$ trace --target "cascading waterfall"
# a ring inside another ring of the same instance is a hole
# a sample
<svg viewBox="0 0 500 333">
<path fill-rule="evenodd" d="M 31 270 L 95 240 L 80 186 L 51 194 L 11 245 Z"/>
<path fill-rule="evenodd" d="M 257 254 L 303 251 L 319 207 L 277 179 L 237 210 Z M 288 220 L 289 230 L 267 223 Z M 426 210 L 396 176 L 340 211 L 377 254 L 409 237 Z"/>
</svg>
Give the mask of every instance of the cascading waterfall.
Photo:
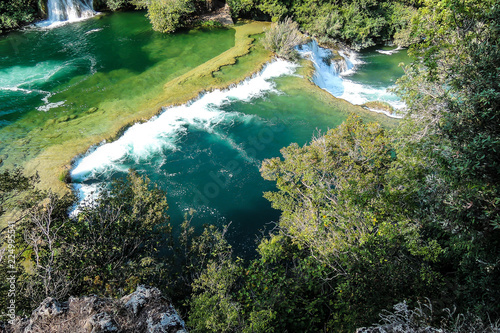
<svg viewBox="0 0 500 333">
<path fill-rule="evenodd" d="M 386 89 L 390 87 L 374 87 L 369 85 L 363 84 L 347 79 L 348 76 L 353 74 L 359 65 L 363 64 L 363 61 L 359 60 L 357 53 L 348 50 L 338 51 L 338 57 L 334 57 L 332 51 L 328 49 L 320 47 L 317 41 L 313 40 L 297 49 L 301 56 L 312 61 L 316 70 L 312 81 L 319 87 L 329 92 L 334 96 L 348 101 L 353 104 L 362 105 L 371 101 L 380 101 L 388 103 L 396 110 L 401 109 L 406 105 Z M 378 112 L 382 112 L 389 116 L 399 118 L 402 116 L 379 110 L 372 110 Z M 401 49 L 395 49 L 397 50 L 379 52 L 387 55 L 391 55 Z"/>
<path fill-rule="evenodd" d="M 316 70 L 313 79 L 314 83 L 319 87 L 326 90 L 336 97 L 340 97 L 344 92 L 344 88 L 343 81 L 340 75 L 343 72 L 351 69 L 355 66 L 352 61 L 345 57 L 341 63 L 338 61 L 331 61 L 332 53 L 330 50 L 320 47 L 316 41 L 312 40 L 310 43 L 303 45 L 299 48 L 299 53 L 304 57 L 312 61 Z"/>
<path fill-rule="evenodd" d="M 71 22 L 81 20 L 93 16 L 95 13 L 93 9 L 93 0 L 48 0 L 48 14 L 49 12 L 48 22 L 50 23 L 67 21 Z"/>
</svg>

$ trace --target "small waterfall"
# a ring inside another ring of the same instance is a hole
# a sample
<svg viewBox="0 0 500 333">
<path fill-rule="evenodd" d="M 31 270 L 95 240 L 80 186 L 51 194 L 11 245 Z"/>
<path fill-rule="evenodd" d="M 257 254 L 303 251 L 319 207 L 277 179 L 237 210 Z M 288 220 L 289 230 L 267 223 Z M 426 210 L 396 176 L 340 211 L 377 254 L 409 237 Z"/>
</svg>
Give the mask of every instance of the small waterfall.
<svg viewBox="0 0 500 333">
<path fill-rule="evenodd" d="M 355 70 L 356 65 L 360 63 L 357 58 L 355 53 L 346 50 L 342 51 L 338 51 L 338 55 L 334 55 L 332 51 L 328 49 L 320 47 L 315 39 L 307 44 L 301 46 L 298 51 L 302 56 L 311 60 L 315 66 L 316 70 L 313 80 L 316 85 L 330 92 L 334 96 L 339 97 L 343 95 L 344 91 L 344 86 L 342 76 L 350 74 Z"/>
<path fill-rule="evenodd" d="M 49 16 L 47 21 L 50 25 L 50 23 L 67 21 L 71 22 L 81 20 L 93 16 L 95 13 L 93 9 L 93 0 L 48 0 L 48 10 Z"/>
<path fill-rule="evenodd" d="M 336 54 L 330 50 L 319 46 L 316 40 L 313 40 L 307 44 L 298 47 L 298 51 L 301 56 L 312 61 L 315 68 L 315 72 L 313 78 L 313 82 L 319 87 L 327 91 L 334 96 L 346 100 L 351 103 L 357 105 L 363 105 L 368 102 L 375 101 L 381 101 L 389 104 L 395 109 L 402 109 L 405 105 L 396 96 L 386 90 L 389 87 L 375 87 L 350 80 L 348 76 L 354 73 L 363 61 L 359 60 L 357 53 L 349 50 L 339 50 Z M 399 116 L 385 112 L 388 116 L 395 117 Z"/>
</svg>

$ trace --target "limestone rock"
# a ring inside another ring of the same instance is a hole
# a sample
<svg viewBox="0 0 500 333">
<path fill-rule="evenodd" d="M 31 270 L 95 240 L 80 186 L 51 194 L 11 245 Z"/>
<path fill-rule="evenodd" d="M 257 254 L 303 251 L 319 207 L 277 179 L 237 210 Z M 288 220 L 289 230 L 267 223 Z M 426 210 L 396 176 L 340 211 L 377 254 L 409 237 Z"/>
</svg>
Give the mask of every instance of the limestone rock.
<svg viewBox="0 0 500 333">
<path fill-rule="evenodd" d="M 139 311 L 143 308 L 146 303 L 150 300 L 161 296 L 161 292 L 156 288 L 147 288 L 143 286 L 138 286 L 135 292 L 129 295 L 122 297 L 121 301 L 126 309 L 131 310 L 136 316 Z"/>
<path fill-rule="evenodd" d="M 66 302 L 60 302 L 52 298 L 45 299 L 38 308 L 34 310 L 30 318 L 17 318 L 13 324 L 0 322 L 0 332 L 30 333 L 35 332 L 48 333 L 55 332 L 90 333 L 120 332 L 175 333 L 187 333 L 184 322 L 169 301 L 161 293 L 157 288 L 138 286 L 135 292 L 120 299 L 101 298 L 96 296 L 72 297 Z"/>
</svg>

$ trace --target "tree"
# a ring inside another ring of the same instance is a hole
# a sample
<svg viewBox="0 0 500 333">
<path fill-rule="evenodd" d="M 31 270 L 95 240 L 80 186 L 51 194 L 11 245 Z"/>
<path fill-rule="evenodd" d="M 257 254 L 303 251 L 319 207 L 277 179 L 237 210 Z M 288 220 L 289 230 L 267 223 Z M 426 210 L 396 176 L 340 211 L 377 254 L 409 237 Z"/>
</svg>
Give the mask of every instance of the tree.
<svg viewBox="0 0 500 333">
<path fill-rule="evenodd" d="M 147 7 L 148 9 L 148 16 L 152 24 L 154 30 L 166 33 L 172 32 L 185 25 L 187 20 L 189 19 L 189 15 L 195 11 L 195 6 L 193 0 L 150 0 Z"/>
<path fill-rule="evenodd" d="M 28 298 L 29 306 L 34 306 L 46 297 L 65 298 L 68 294 L 78 295 L 91 293 L 118 296 L 133 291 L 138 283 L 146 281 L 151 282 L 161 280 L 168 269 L 159 260 L 159 247 L 169 243 L 168 237 L 171 230 L 166 213 L 168 207 L 164 193 L 156 188 L 151 188 L 150 181 L 131 173 L 127 180 L 120 180 L 113 182 L 109 189 L 104 189 L 95 201 L 87 203 L 76 217 L 69 217 L 67 212 L 74 202 L 70 196 L 60 197 L 50 192 L 36 191 L 27 204 L 27 213 L 21 222 L 18 232 L 17 247 L 26 262 L 33 264 L 30 272 L 23 273 L 19 279 L 19 293 Z"/>
<path fill-rule="evenodd" d="M 446 248 L 446 269 L 442 269 L 450 278 L 449 284 L 457 306 L 464 310 L 470 310 L 482 316 L 496 317 L 500 314 L 497 306 L 500 296 L 499 237 L 500 203 L 499 170 L 500 128 L 495 120 L 500 116 L 499 59 L 499 2 L 495 0 L 487 1 L 450 1 L 428 0 L 414 21 L 414 33 L 421 41 L 411 50 L 417 59 L 406 71 L 406 77 L 401 80 L 399 90 L 409 106 L 410 116 L 399 132 L 400 144 L 397 150 L 400 162 L 401 186 L 414 189 L 407 191 L 416 204 L 413 215 L 432 231 L 432 235 Z M 408 177 L 403 174 L 415 176 L 418 169 L 418 177 Z"/>
<path fill-rule="evenodd" d="M 339 127 L 313 139 L 311 143 L 303 147 L 293 144 L 281 150 L 285 160 L 275 158 L 264 161 L 261 170 L 263 177 L 277 182 L 278 192 L 265 192 L 265 197 L 272 202 L 273 207 L 282 211 L 279 223 L 279 231 L 287 236 L 300 250 L 309 252 L 311 265 L 324 267 L 321 276 L 323 280 L 330 280 L 329 288 L 332 295 L 332 325 L 337 329 L 352 329 L 368 320 L 374 320 L 380 310 L 393 304 L 402 298 L 417 295 L 435 296 L 441 285 L 441 276 L 434 266 L 443 252 L 439 243 L 426 237 L 426 231 L 418 220 L 413 220 L 406 208 L 405 197 L 399 198 L 391 184 L 397 159 L 392 147 L 392 140 L 378 124 L 363 124 L 359 118 L 351 117 Z M 318 277 L 316 283 L 321 284 Z"/>
<path fill-rule="evenodd" d="M 277 182 L 278 192 L 266 192 L 265 196 L 272 204 L 274 208 L 282 210 L 279 227 L 297 243 L 310 247 L 321 258 L 328 258 L 362 242 L 369 235 L 376 232 L 376 225 L 372 222 L 384 214 L 383 207 L 379 204 L 384 189 L 385 175 L 392 162 L 390 142 L 382 128 L 377 124 L 362 125 L 360 118 L 351 117 L 339 127 L 330 131 L 325 135 L 316 138 L 308 145 L 303 147 L 293 144 L 281 151 L 285 160 L 275 158 L 264 161 L 261 170 L 263 178 Z M 341 273 L 341 269 L 334 262 L 328 262 Z"/>
<path fill-rule="evenodd" d="M 0 33 L 4 30 L 16 29 L 17 28 L 24 24 L 33 22 L 37 18 L 38 4 L 36 0 L 14 0 L 10 1 L 4 1 L 0 2 Z"/>
</svg>

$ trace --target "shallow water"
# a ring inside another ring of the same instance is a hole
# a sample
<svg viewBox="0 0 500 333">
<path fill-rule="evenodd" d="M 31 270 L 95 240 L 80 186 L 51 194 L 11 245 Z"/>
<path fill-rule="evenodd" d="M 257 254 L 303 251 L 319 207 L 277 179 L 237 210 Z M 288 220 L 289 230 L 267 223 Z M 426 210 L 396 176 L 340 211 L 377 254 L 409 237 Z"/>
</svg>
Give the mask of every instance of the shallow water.
<svg viewBox="0 0 500 333">
<path fill-rule="evenodd" d="M 131 113 L 150 94 L 161 91 L 163 84 L 216 56 L 234 45 L 234 29 L 225 29 L 206 31 L 192 31 L 170 35 L 153 32 L 143 12 L 130 12 L 94 17 L 87 20 L 53 28 L 35 28 L 9 34 L 0 39 L 0 140 L 4 143 L 22 138 L 32 130 L 42 128 L 47 132 L 55 130 L 48 125 L 81 116 L 92 107 L 103 108 L 111 103 L 114 111 Z M 57 144 L 58 140 L 45 135 L 48 139 L 31 148 L 30 158 L 46 145 Z M 0 154 L 4 154 L 9 145 L 2 145 Z M 14 162 L 22 162 L 22 157 Z M 93 133 L 99 129 L 93 128 Z"/>
</svg>

